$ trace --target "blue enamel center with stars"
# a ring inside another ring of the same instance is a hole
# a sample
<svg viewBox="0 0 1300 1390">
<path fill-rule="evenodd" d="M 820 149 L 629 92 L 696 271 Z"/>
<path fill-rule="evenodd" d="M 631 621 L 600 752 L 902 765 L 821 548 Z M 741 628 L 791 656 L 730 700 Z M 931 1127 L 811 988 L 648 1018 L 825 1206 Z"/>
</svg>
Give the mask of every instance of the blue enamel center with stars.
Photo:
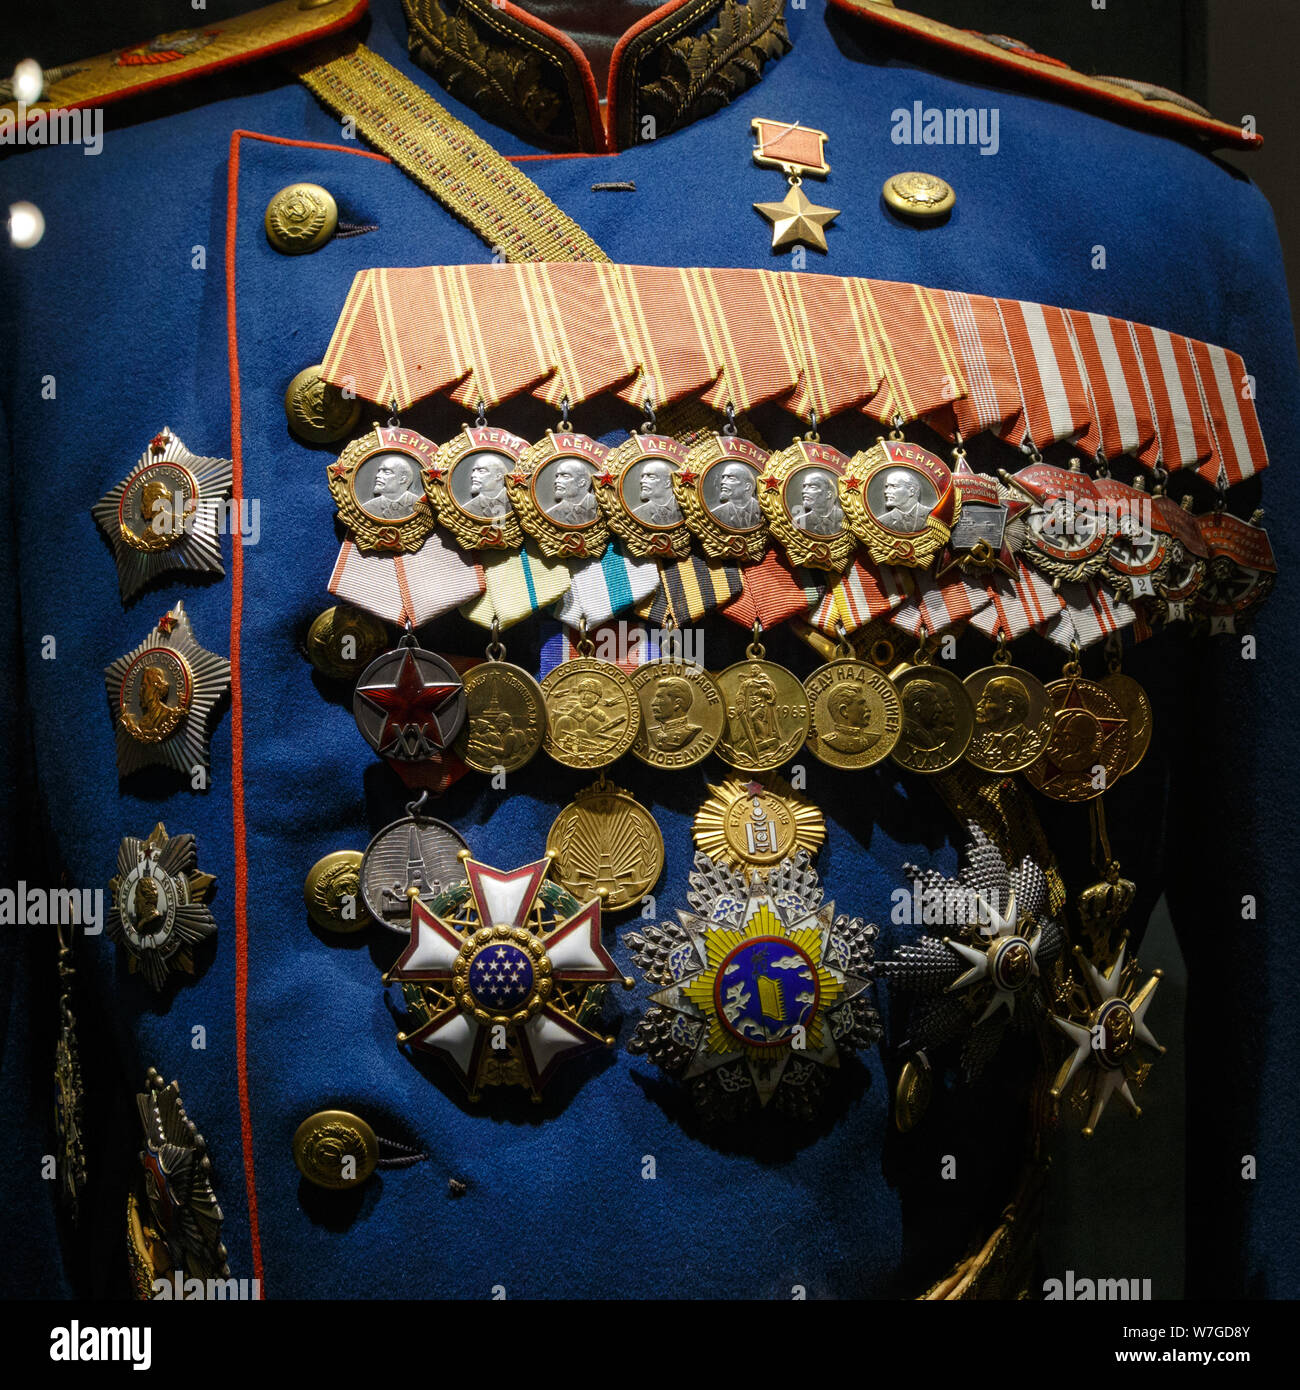
<svg viewBox="0 0 1300 1390">
<path fill-rule="evenodd" d="M 476 1002 L 484 1009 L 499 1012 L 515 1009 L 529 998 L 533 988 L 534 976 L 532 961 L 526 952 L 511 943 L 498 942 L 485 947 L 474 956 L 469 968 L 469 988 Z"/>
</svg>

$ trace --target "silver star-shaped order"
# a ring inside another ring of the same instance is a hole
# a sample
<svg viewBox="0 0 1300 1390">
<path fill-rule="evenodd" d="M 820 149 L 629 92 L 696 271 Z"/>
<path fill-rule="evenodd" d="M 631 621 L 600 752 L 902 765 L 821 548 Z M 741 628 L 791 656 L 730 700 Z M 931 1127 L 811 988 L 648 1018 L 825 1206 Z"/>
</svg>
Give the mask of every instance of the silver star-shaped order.
<svg viewBox="0 0 1300 1390">
<path fill-rule="evenodd" d="M 1008 866 L 1000 850 L 976 822 L 967 822 L 967 864 L 956 879 L 906 864 L 903 871 L 919 885 L 923 922 L 952 929 L 943 939 L 922 935 L 917 943 L 900 945 L 878 968 L 894 988 L 913 996 L 907 1022 L 907 1050 L 935 1048 L 966 1034 L 961 1053 L 961 1072 L 968 1081 L 980 1073 L 1001 1044 L 1009 1023 L 1020 1030 L 1046 1015 L 1047 1001 L 1041 982 L 1041 969 L 1059 956 L 1064 940 L 1060 926 L 1050 918 L 1048 884 L 1042 867 L 1028 854 L 1014 867 Z"/>
<path fill-rule="evenodd" d="M 109 665 L 104 672 L 110 711 L 116 730 L 118 771 L 125 777 L 146 766 L 156 764 L 171 767 L 189 777 L 197 766 L 206 769 L 209 761 L 208 720 L 212 710 L 230 686 L 230 661 L 201 647 L 194 635 L 182 602 L 177 602 L 138 646 Z M 192 677 L 192 692 L 189 705 L 170 736 L 157 742 L 141 742 L 131 734 L 121 717 L 120 695 L 123 679 L 136 659 L 151 649 L 165 649 L 176 653 L 187 665 Z"/>
<path fill-rule="evenodd" d="M 161 1075 L 151 1067 L 146 1076 L 145 1091 L 135 1096 L 145 1145 L 139 1156 L 144 1172 L 144 1186 L 151 1218 L 159 1236 L 166 1244 L 173 1267 L 197 1278 L 228 1277 L 227 1251 L 220 1239 L 223 1217 L 211 1180 L 211 1166 L 204 1141 L 181 1102 L 178 1080 L 164 1085 Z"/>
<path fill-rule="evenodd" d="M 1121 988 L 1127 945 L 1126 937 L 1109 972 L 1102 974 L 1077 946 L 1074 954 L 1097 1005 L 1083 1023 L 1052 1014 L 1052 1022 L 1076 1046 L 1060 1070 L 1051 1090 L 1056 1099 L 1085 1066 L 1090 1068 L 1089 1089 L 1092 1107 L 1082 1134 L 1091 1137 L 1112 1094 L 1118 1094 L 1136 1116 L 1142 1113 L 1130 1090 L 1127 1063 L 1132 1054 L 1129 1046 L 1116 1058 L 1107 1048 L 1102 1033 L 1109 1011 L 1117 1011 L 1131 1020 L 1131 1037 L 1163 1055 L 1166 1049 L 1159 1044 L 1144 1021 L 1162 973 L 1157 970 L 1130 1000 Z"/>
<path fill-rule="evenodd" d="M 124 603 L 159 574 L 174 569 L 224 574 L 218 529 L 222 506 L 232 490 L 232 464 L 229 459 L 196 456 L 165 426 L 152 440 L 130 472 L 92 508 L 92 515 L 112 546 L 118 570 L 120 596 Z M 174 523 L 154 533 L 141 507 L 139 489 L 133 489 L 129 517 L 123 515 L 124 497 L 139 477 L 151 474 L 172 475 L 164 484 L 169 504 L 161 515 Z M 193 498 L 182 498 L 181 516 L 176 505 L 176 471 L 188 473 L 196 486 Z M 156 548 L 143 548 L 127 539 L 134 529 L 125 523 L 133 522 L 150 536 L 157 534 Z"/>
<path fill-rule="evenodd" d="M 193 973 L 191 948 L 216 932 L 216 922 L 205 900 L 215 880 L 197 869 L 197 851 L 194 835 L 168 836 L 161 821 L 146 839 L 126 835 L 119 845 L 116 874 L 109 884 L 111 903 L 106 925 L 108 939 L 124 946 L 131 959 L 133 969 L 139 968 L 155 991 L 163 987 L 170 972 Z"/>
<path fill-rule="evenodd" d="M 649 924 L 624 939 L 655 992 L 629 1043 L 629 1051 L 646 1055 L 669 1074 L 687 1081 L 700 1116 L 710 1122 L 729 1121 L 761 1105 L 798 1119 L 812 1119 L 842 1051 L 870 1046 L 881 1037 L 880 1018 L 869 995 L 877 926 L 835 912 L 834 903 L 823 903 L 824 890 L 804 851 L 751 878 L 697 852 L 688 882 L 688 911 L 678 911 L 678 923 Z M 727 989 L 725 977 L 730 942 L 757 938 L 783 946 L 793 944 L 819 977 L 819 1003 L 803 1016 L 806 1043 L 748 1046 L 728 1029 L 710 998 L 721 996 L 744 1007 L 752 996 Z"/>
</svg>

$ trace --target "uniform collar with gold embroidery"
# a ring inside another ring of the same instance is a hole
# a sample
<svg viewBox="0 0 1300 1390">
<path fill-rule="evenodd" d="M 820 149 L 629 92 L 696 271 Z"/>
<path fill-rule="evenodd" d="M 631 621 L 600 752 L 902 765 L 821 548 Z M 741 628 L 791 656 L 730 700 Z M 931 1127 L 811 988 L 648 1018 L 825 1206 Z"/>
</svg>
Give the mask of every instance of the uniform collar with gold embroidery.
<svg viewBox="0 0 1300 1390">
<path fill-rule="evenodd" d="M 496 122 L 554 149 L 597 152 L 616 150 L 661 137 L 723 107 L 758 80 L 764 65 L 790 50 L 782 0 L 688 0 L 656 5 L 629 0 L 616 6 L 586 7 L 607 32 L 582 36 L 583 43 L 542 16 L 565 19 L 579 7 L 537 3 L 526 7 L 503 0 L 402 0 L 408 18 L 410 55 L 452 94 Z"/>
</svg>

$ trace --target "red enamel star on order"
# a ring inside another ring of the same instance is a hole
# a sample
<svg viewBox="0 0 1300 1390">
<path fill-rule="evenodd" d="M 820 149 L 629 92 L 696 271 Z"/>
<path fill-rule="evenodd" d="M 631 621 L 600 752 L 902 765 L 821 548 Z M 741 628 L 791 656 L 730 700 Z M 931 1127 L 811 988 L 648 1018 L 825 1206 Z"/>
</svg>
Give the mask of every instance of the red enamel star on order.
<svg viewBox="0 0 1300 1390">
<path fill-rule="evenodd" d="M 382 750 L 395 741 L 401 741 L 404 730 L 413 725 L 418 727 L 420 734 L 440 750 L 448 746 L 437 713 L 463 689 L 459 682 L 426 683 L 411 650 L 405 650 L 396 680 L 391 683 L 359 687 L 356 693 L 387 718 L 379 741 Z"/>
</svg>

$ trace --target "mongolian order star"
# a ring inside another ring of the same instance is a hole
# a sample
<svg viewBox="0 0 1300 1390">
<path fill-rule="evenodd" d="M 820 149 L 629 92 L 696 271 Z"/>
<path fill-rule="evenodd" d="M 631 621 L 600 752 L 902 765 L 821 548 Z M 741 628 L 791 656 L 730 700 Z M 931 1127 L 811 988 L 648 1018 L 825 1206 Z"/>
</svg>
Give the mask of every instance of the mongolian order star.
<svg viewBox="0 0 1300 1390">
<path fill-rule="evenodd" d="M 879 1019 L 868 997 L 876 927 L 835 913 L 834 904 L 823 904 L 821 884 L 804 851 L 750 880 L 698 852 L 687 896 L 691 911 L 679 911 L 679 924 L 664 922 L 626 940 L 650 982 L 660 987 L 629 1046 L 691 1084 L 694 1101 L 708 1119 L 729 1119 L 757 1103 L 803 1117 L 811 1116 L 830 1069 L 838 1065 L 840 1048 L 866 1047 L 880 1037 Z"/>
<path fill-rule="evenodd" d="M 613 1040 L 586 1027 L 590 988 L 617 981 L 631 988 L 600 941 L 600 899 L 582 904 L 556 885 L 545 881 L 551 856 L 507 873 L 465 858 L 466 882 L 441 895 L 430 908 L 413 896 L 410 942 L 386 978 L 405 983 L 409 1003 L 423 997 L 417 1008 L 418 1027 L 399 1035 L 399 1042 L 439 1054 L 454 1068 L 474 1100 L 486 1084 L 524 1084 L 537 1100 L 558 1063 L 597 1047 L 613 1045 Z"/>
<path fill-rule="evenodd" d="M 1124 988 L 1126 937 L 1110 970 L 1104 975 L 1075 947 L 1076 961 L 1096 1005 L 1082 1022 L 1053 1015 L 1051 1020 L 1074 1045 L 1074 1051 L 1062 1066 L 1051 1091 L 1058 1098 L 1082 1070 L 1086 1094 L 1091 1100 L 1091 1110 L 1082 1134 L 1091 1137 L 1112 1094 L 1118 1093 L 1136 1116 L 1141 1113 L 1129 1087 L 1140 1065 L 1133 1046 L 1139 1041 L 1163 1055 L 1165 1048 L 1156 1041 L 1144 1020 L 1162 974 L 1158 970 L 1130 997 L 1130 990 L 1136 982 L 1136 967 L 1131 967 L 1129 984 Z"/>
<path fill-rule="evenodd" d="M 414 756 L 431 747 L 435 751 L 443 751 L 450 740 L 439 718 L 440 711 L 455 698 L 463 688 L 460 682 L 427 682 L 411 650 L 405 649 L 396 679 L 358 687 L 355 694 L 386 717 L 379 739 L 379 750 L 382 755 Z"/>
<path fill-rule="evenodd" d="M 1043 868 L 1027 854 L 1013 869 L 979 825 L 968 821 L 967 865 L 956 879 L 904 866 L 915 885 L 911 901 L 918 924 L 943 926 L 952 933 L 940 939 L 923 935 L 916 944 L 901 945 L 879 968 L 894 987 L 914 995 L 908 1026 L 908 1050 L 937 1047 L 965 1034 L 961 1057 L 962 1074 L 969 1080 L 981 1071 L 998 1048 L 1010 1023 L 1020 1030 L 1046 1015 L 1047 1003 L 1040 972 L 1060 955 L 1064 936 L 1052 917 L 1049 887 Z"/>
<path fill-rule="evenodd" d="M 814 204 L 804 195 L 800 186 L 793 184 L 782 201 L 752 204 L 773 225 L 772 249 L 777 250 L 794 243 L 802 242 L 824 252 L 829 250 L 824 229 L 838 216 L 840 210 Z"/>
</svg>

